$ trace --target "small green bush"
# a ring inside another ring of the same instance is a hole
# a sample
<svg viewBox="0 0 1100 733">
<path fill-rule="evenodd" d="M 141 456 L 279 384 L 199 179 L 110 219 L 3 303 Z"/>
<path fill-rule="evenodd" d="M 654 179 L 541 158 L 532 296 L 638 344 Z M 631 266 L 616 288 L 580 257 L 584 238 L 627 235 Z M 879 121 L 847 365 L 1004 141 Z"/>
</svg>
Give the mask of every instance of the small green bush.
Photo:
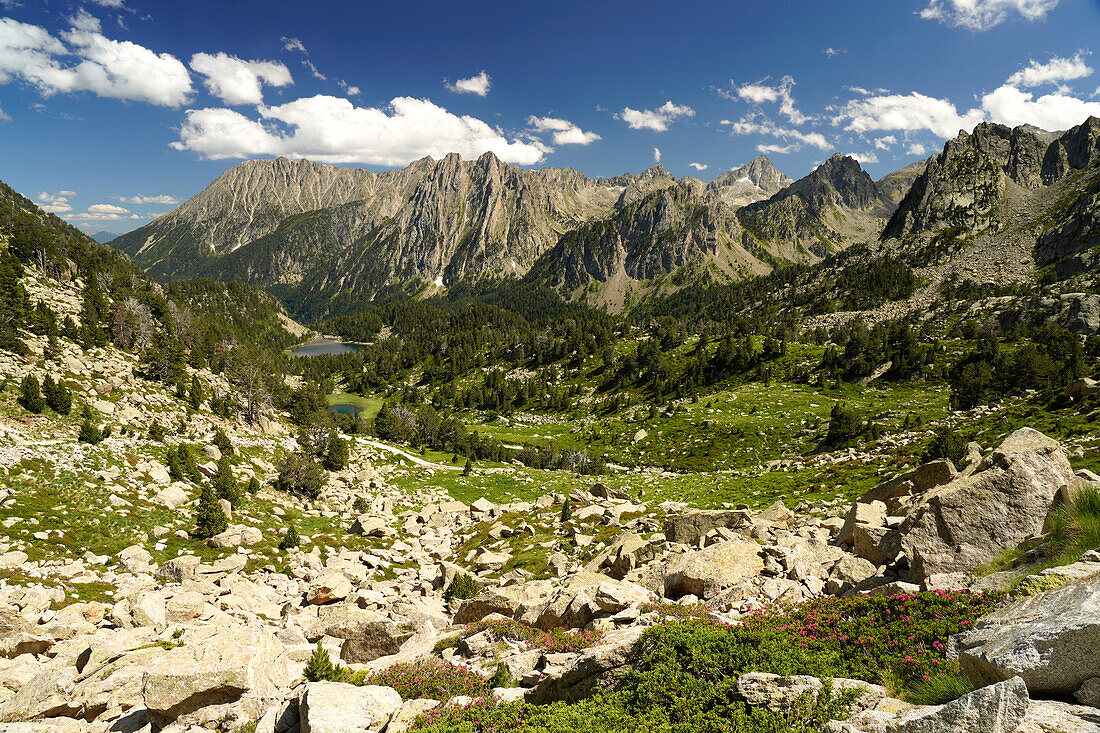
<svg viewBox="0 0 1100 733">
<path fill-rule="evenodd" d="M 294 524 L 290 523 L 285 534 L 279 544 L 279 549 L 286 550 L 300 546 L 300 539 L 299 534 Z"/>
<path fill-rule="evenodd" d="M 945 426 L 936 429 L 932 440 L 923 455 L 922 461 L 927 462 L 942 459 L 949 459 L 958 469 L 964 467 L 966 461 L 968 441 L 954 430 Z"/>
<path fill-rule="evenodd" d="M 909 702 L 919 705 L 943 705 L 973 691 L 973 687 L 968 677 L 963 673 L 959 672 L 951 675 L 933 677 L 916 683 L 908 690 L 906 697 Z"/>
<path fill-rule="evenodd" d="M 93 445 L 97 444 L 103 440 L 105 436 L 90 420 L 84 420 L 81 424 L 78 434 L 78 441 L 82 443 Z"/>
<path fill-rule="evenodd" d="M 477 595 L 481 589 L 479 583 L 472 577 L 464 573 L 457 573 L 452 581 L 444 591 L 444 599 L 449 602 L 452 598 L 463 599 L 471 598 Z"/>
</svg>

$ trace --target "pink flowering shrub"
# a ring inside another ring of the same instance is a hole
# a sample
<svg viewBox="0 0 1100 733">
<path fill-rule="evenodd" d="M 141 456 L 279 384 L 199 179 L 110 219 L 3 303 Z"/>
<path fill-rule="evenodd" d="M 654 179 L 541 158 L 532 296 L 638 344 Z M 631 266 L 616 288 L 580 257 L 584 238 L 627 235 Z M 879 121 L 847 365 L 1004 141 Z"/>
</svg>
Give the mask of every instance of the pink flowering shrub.
<svg viewBox="0 0 1100 733">
<path fill-rule="evenodd" d="M 786 609 L 756 612 L 745 619 L 743 630 L 778 636 L 807 652 L 839 652 L 843 667 L 832 674 L 881 682 L 890 677 L 907 685 L 958 672 L 958 664 L 947 657 L 947 643 L 950 636 L 969 629 L 978 617 L 987 612 L 1004 597 L 1001 593 L 976 594 L 964 591 L 934 591 L 921 593 L 871 597 L 861 596 L 846 598 L 823 597 Z"/>
<path fill-rule="evenodd" d="M 396 664 L 382 671 L 366 675 L 359 684 L 393 687 L 406 700 L 421 698 L 433 699 L 444 702 L 455 696 L 481 697 L 489 693 L 485 678 L 466 668 L 438 658 L 427 658 L 413 662 Z"/>
<path fill-rule="evenodd" d="M 525 642 L 529 648 L 540 650 L 547 653 L 578 652 L 599 643 L 604 635 L 602 631 L 594 630 L 564 630 L 559 628 L 543 631 L 511 619 L 493 619 L 467 625 L 464 636 L 488 630 L 496 639 Z"/>
</svg>

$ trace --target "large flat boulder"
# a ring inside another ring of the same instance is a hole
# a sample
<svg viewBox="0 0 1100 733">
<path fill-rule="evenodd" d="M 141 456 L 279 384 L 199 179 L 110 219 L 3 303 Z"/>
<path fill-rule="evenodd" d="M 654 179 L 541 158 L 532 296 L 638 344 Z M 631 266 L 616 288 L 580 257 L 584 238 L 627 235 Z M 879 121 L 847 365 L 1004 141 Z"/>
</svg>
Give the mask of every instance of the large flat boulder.
<svg viewBox="0 0 1100 733">
<path fill-rule="evenodd" d="M 667 597 L 676 598 L 686 595 L 694 595 L 703 599 L 708 599 L 745 580 L 759 575 L 764 566 L 760 545 L 750 540 L 734 539 L 712 545 L 704 549 L 686 553 L 671 562 L 666 572 L 664 593 Z"/>
<path fill-rule="evenodd" d="M 668 518 L 664 525 L 665 536 L 668 541 L 691 545 L 697 544 L 698 540 L 717 528 L 736 529 L 750 528 L 753 523 L 753 514 L 747 510 L 707 510 Z"/>
<path fill-rule="evenodd" d="M 1058 490 L 1075 478 L 1068 458 L 1057 442 L 1030 428 L 1022 428 L 1010 434 L 973 475 L 960 477 L 925 494 L 900 526 L 902 548 L 909 561 L 909 582 L 920 583 L 931 575 L 969 570 L 988 562 L 1001 552 L 1015 547 L 1029 537 L 1041 532 Z"/>
<path fill-rule="evenodd" d="M 175 648 L 168 654 L 158 657 L 145 673 L 142 692 L 145 706 L 152 714 L 170 720 L 210 705 L 232 703 L 247 694 L 257 697 L 277 697 L 290 686 L 298 674 L 283 646 L 271 632 L 257 627 L 233 627 L 221 629 L 211 628 L 183 637 L 184 646 Z"/>
<path fill-rule="evenodd" d="M 1024 598 L 980 618 L 972 630 L 956 637 L 962 669 L 975 685 L 988 685 L 1014 677 L 1022 678 L 1031 693 L 1038 696 L 1070 699 L 1090 678 L 1097 677 L 1100 669 L 1100 572 L 1087 578 L 1067 583 L 1059 587 Z"/>
<path fill-rule="evenodd" d="M 394 688 L 377 686 L 360 686 L 331 682 L 311 682 L 305 686 L 299 698 L 300 733 L 379 733 L 386 728 L 392 716 L 402 705 L 401 697 Z"/>
<path fill-rule="evenodd" d="M 596 691 L 609 689 L 629 670 L 638 642 L 644 629 L 640 627 L 629 627 L 609 632 L 601 644 L 587 649 L 569 662 L 557 673 L 546 677 L 525 694 L 527 701 L 534 704 L 545 704 L 556 701 L 574 702 L 588 697 Z"/>
</svg>

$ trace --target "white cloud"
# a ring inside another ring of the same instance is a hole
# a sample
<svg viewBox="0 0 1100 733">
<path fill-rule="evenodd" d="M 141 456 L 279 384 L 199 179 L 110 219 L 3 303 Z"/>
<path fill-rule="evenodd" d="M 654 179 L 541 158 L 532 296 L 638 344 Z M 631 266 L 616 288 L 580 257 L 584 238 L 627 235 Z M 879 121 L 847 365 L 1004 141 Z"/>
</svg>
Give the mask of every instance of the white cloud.
<svg viewBox="0 0 1100 733">
<path fill-rule="evenodd" d="M 907 155 L 922 156 L 927 155 L 928 150 L 924 144 L 918 143 L 914 143 L 906 150 Z"/>
<path fill-rule="evenodd" d="M 1083 78 L 1093 74 L 1093 69 L 1088 66 L 1084 59 L 1085 53 L 1080 51 L 1071 58 L 1052 57 L 1050 61 L 1044 64 L 1031 60 L 1028 66 L 1011 75 L 1007 80 L 1006 84 L 1017 87 L 1035 87 L 1050 83 L 1056 83 Z"/>
<path fill-rule="evenodd" d="M 41 209 L 48 212 L 57 214 L 71 212 L 72 208 L 69 199 L 76 195 L 74 191 L 63 190 L 53 194 L 43 191 L 38 193 L 35 198 Z"/>
<path fill-rule="evenodd" d="M 697 171 L 703 171 L 708 169 L 709 165 L 696 162 L 692 162 L 687 165 L 693 168 Z"/>
<path fill-rule="evenodd" d="M 192 56 L 190 65 L 193 70 L 206 78 L 204 84 L 211 93 L 231 105 L 260 105 L 263 101 L 261 84 L 265 83 L 271 86 L 280 87 L 293 84 L 292 76 L 286 66 L 279 62 L 254 60 L 248 61 L 220 52 L 214 55 L 203 53 L 197 53 Z"/>
<path fill-rule="evenodd" d="M 480 73 L 472 77 L 460 79 L 453 83 L 444 79 L 444 85 L 451 91 L 457 93 L 470 93 L 478 96 L 485 97 L 489 92 L 491 84 L 491 79 L 483 69 Z"/>
<path fill-rule="evenodd" d="M 95 214 L 128 214 L 132 212 L 124 207 L 108 204 L 93 204 L 88 207 L 87 212 Z"/>
<path fill-rule="evenodd" d="M 914 92 L 908 95 L 892 94 L 866 97 L 850 101 L 841 109 L 833 121 L 834 126 L 846 122 L 845 130 L 861 133 L 878 130 L 928 130 L 942 138 L 954 137 L 960 129 L 970 130 L 985 118 L 982 110 L 972 110 L 960 116 L 953 103 Z"/>
<path fill-rule="evenodd" d="M 985 31 L 1005 21 L 1018 16 L 1028 21 L 1041 20 L 1058 5 L 1059 0 L 930 0 L 929 5 L 919 12 L 921 18 L 939 21 L 948 25 L 963 27 L 973 31 Z"/>
<path fill-rule="evenodd" d="M 105 7 L 114 8 L 124 8 L 124 0 L 91 0 L 94 4 Z"/>
<path fill-rule="evenodd" d="M 790 140 L 792 139 L 824 150 L 829 150 L 832 146 L 823 134 L 814 132 L 803 132 L 797 129 L 780 127 L 768 118 L 755 114 L 750 114 L 735 122 L 728 120 L 722 120 L 720 124 L 730 126 L 733 133 L 738 135 L 763 134 Z M 789 146 L 790 149 L 782 152 L 790 152 L 798 148 L 798 146 Z"/>
<path fill-rule="evenodd" d="M 119 200 L 124 203 L 139 205 L 156 204 L 176 205 L 180 202 L 175 196 L 163 195 L 140 195 L 129 197 L 119 197 Z"/>
<path fill-rule="evenodd" d="M 286 51 L 299 52 L 305 55 L 308 55 L 308 51 L 302 42 L 297 37 L 282 37 L 281 40 L 284 44 L 284 48 Z"/>
<path fill-rule="evenodd" d="M 737 87 L 735 86 L 737 95 L 742 99 L 758 104 L 778 102 L 780 111 L 792 124 L 799 125 L 809 122 L 810 118 L 803 114 L 797 109 L 791 90 L 795 84 L 793 77 L 786 75 L 780 79 L 779 85 L 770 86 L 762 81 Z"/>
<path fill-rule="evenodd" d="M 1011 126 L 1023 124 L 1031 124 L 1046 130 L 1063 130 L 1083 122 L 1090 116 L 1100 116 L 1100 102 L 1089 102 L 1061 93 L 1055 93 L 1044 95 L 1036 99 L 1032 93 L 1022 91 L 1012 86 L 1006 85 L 982 97 L 982 107 L 989 115 L 991 121 Z"/>
<path fill-rule="evenodd" d="M 303 66 L 309 70 L 312 76 L 317 79 L 323 81 L 327 80 L 327 76 L 321 73 L 313 63 L 309 59 L 304 59 L 302 62 Z"/>
<path fill-rule="evenodd" d="M 575 144 L 586 145 L 603 138 L 594 132 L 586 132 L 570 121 L 558 118 L 529 116 L 527 124 L 539 132 L 553 132 L 552 141 L 557 145 Z"/>
<path fill-rule="evenodd" d="M 897 138 L 892 135 L 887 135 L 874 141 L 875 148 L 881 150 L 887 150 L 894 145 L 897 144 Z"/>
<path fill-rule="evenodd" d="M 661 161 L 662 154 L 659 148 L 655 147 L 653 149 L 653 156 L 655 164 Z"/>
<path fill-rule="evenodd" d="M 339 80 L 337 83 L 345 92 L 349 96 L 357 96 L 362 92 L 358 86 L 348 84 L 345 80 Z"/>
<path fill-rule="evenodd" d="M 4 111 L 1 107 L 0 110 L 0 121 L 10 121 L 11 117 L 6 113 Z"/>
<path fill-rule="evenodd" d="M 832 58 L 838 55 L 842 55 L 847 53 L 847 47 L 837 48 L 830 47 L 823 49 L 822 53 L 828 58 Z"/>
<path fill-rule="evenodd" d="M 797 150 L 799 146 L 792 144 L 787 145 L 769 144 L 760 144 L 756 146 L 756 151 L 767 154 L 787 154 Z"/>
<path fill-rule="evenodd" d="M 877 163 L 880 162 L 876 154 L 872 152 L 866 153 L 849 153 L 848 156 L 854 159 L 862 165 Z"/>
<path fill-rule="evenodd" d="M 40 27 L 0 17 L 0 84 L 16 78 L 32 85 L 44 96 L 85 91 L 104 97 L 146 102 L 166 106 L 178 106 L 186 103 L 192 91 L 190 75 L 180 61 L 169 54 L 158 54 L 133 42 L 108 40 L 102 33 L 99 20 L 82 10 L 70 20 L 71 29 L 61 34 L 63 42 Z M 72 56 L 79 60 L 75 65 L 66 65 L 59 59 Z"/>
<path fill-rule="evenodd" d="M 671 123 L 677 119 L 684 117 L 692 117 L 696 114 L 693 109 L 685 105 L 676 105 L 671 100 L 655 110 L 637 110 L 627 107 L 616 116 L 627 124 L 632 129 L 646 129 L 658 132 L 666 131 Z"/>
<path fill-rule="evenodd" d="M 474 117 L 455 115 L 427 100 L 404 97 L 395 98 L 384 109 L 356 107 L 350 100 L 319 94 L 277 106 L 259 108 L 260 119 L 251 119 L 233 110 L 221 108 L 189 110 L 180 131 L 180 140 L 170 145 L 177 150 L 195 152 L 209 159 L 242 158 L 267 155 L 279 155 L 335 163 L 358 163 L 391 166 L 404 165 L 426 155 L 440 158 L 454 151 L 470 160 L 489 150 L 506 162 L 528 165 L 538 163 L 551 149 L 537 141 L 508 140 L 501 131 Z"/>
</svg>

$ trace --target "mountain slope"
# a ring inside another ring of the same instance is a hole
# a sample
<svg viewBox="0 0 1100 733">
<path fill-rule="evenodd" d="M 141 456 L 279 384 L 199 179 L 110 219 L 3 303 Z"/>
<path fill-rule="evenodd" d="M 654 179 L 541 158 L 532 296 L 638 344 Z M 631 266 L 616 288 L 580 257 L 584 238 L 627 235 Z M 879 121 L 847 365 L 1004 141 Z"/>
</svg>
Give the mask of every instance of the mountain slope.
<svg viewBox="0 0 1100 733">
<path fill-rule="evenodd" d="M 648 287 L 651 281 L 687 268 L 699 275 L 707 272 L 719 279 L 737 279 L 747 274 L 765 272 L 769 268 L 740 247 L 741 230 L 733 209 L 705 198 L 690 182 L 681 181 L 675 185 L 659 190 L 625 206 L 610 218 L 586 224 L 562 236 L 556 245 L 535 263 L 525 279 L 552 287 L 567 298 L 586 297 L 593 304 L 621 310 L 632 293 Z"/>
<path fill-rule="evenodd" d="M 707 190 L 715 193 L 723 203 L 736 209 L 748 204 L 767 199 L 776 194 L 795 181 L 777 170 L 765 155 L 760 155 L 748 164 L 721 174 L 706 185 Z"/>
<path fill-rule="evenodd" d="M 857 242 L 874 239 L 895 205 L 854 159 L 838 153 L 803 178 L 790 184 L 767 200 L 748 205 L 738 211 L 738 217 L 746 233 L 746 242 L 775 258 L 788 261 L 814 261 Z"/>
</svg>

